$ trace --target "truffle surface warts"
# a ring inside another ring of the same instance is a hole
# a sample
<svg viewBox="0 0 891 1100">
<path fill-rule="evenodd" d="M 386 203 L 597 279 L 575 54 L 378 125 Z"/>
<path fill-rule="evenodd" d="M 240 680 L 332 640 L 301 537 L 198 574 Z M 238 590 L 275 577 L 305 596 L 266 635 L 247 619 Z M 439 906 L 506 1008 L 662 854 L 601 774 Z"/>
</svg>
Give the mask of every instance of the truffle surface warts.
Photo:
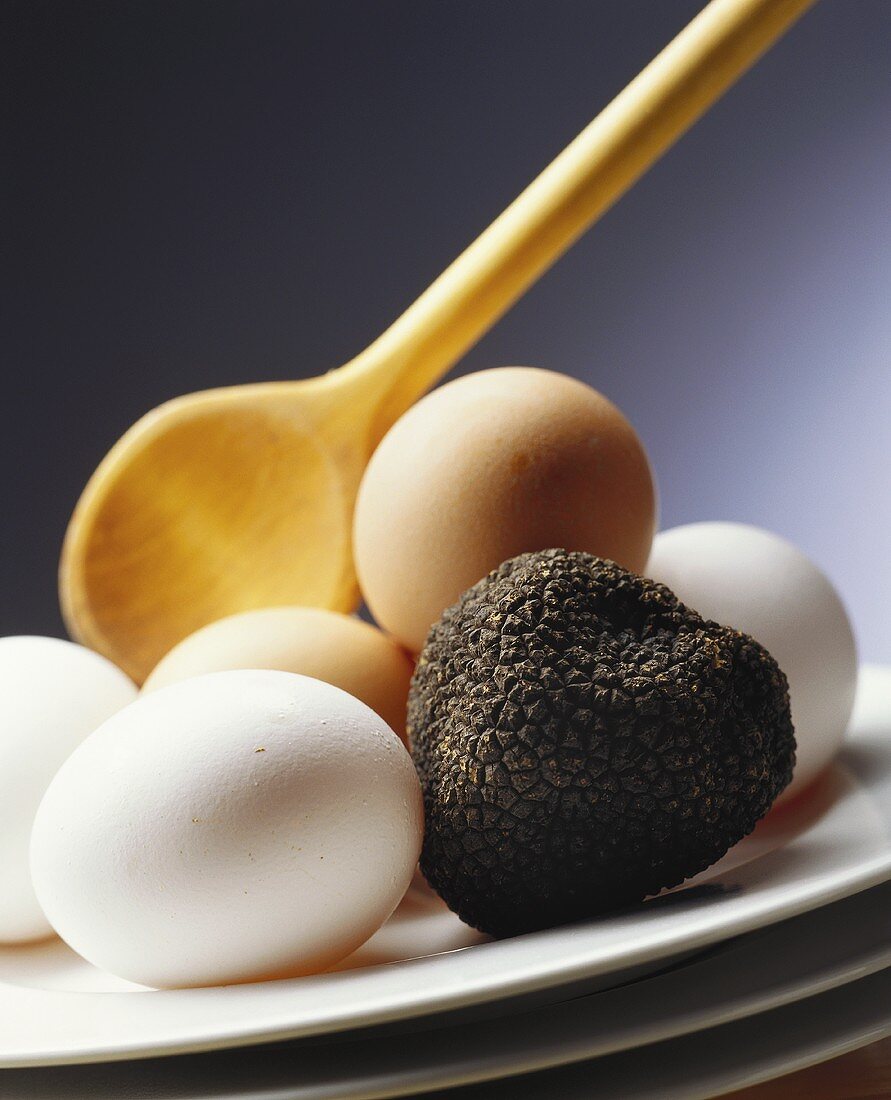
<svg viewBox="0 0 891 1100">
<path fill-rule="evenodd" d="M 512 935 L 596 915 L 674 886 L 710 865 L 750 831 L 791 779 L 795 745 L 785 676 L 767 651 L 749 636 L 707 620 L 678 601 L 669 589 L 585 553 L 551 550 L 514 557 L 467 591 L 431 630 L 412 682 L 408 712 L 409 737 L 424 793 L 426 834 L 420 866 L 431 884 L 464 921 L 497 936 Z"/>
</svg>

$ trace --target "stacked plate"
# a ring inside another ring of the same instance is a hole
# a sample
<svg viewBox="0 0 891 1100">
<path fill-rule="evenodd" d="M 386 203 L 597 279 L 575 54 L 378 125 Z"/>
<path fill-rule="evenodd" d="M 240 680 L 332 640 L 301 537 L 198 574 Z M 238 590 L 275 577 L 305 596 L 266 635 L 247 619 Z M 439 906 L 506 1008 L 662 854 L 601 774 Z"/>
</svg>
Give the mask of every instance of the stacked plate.
<svg viewBox="0 0 891 1100">
<path fill-rule="evenodd" d="M 0 952 L 0 1097 L 247 1097 L 392 1097 L 465 1085 L 461 1096 L 712 1096 L 819 1061 L 891 1033 L 891 669 L 863 668 L 851 734 L 841 760 L 809 796 L 775 813 L 716 865 L 682 887 L 608 918 L 493 943 L 464 927 L 418 882 L 389 923 L 337 972 L 306 979 L 211 989 L 151 991 L 102 975 L 57 942 Z"/>
</svg>

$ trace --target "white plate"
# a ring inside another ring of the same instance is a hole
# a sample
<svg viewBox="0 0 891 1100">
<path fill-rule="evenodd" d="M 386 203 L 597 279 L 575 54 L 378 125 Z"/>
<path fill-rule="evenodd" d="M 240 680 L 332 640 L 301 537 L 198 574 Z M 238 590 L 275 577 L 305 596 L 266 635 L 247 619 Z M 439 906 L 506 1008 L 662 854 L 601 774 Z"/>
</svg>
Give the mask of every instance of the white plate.
<svg viewBox="0 0 891 1100">
<path fill-rule="evenodd" d="M 552 1000 L 560 997 L 559 987 L 577 983 L 607 983 L 636 968 L 653 968 L 671 958 L 812 909 L 891 878 L 891 669 L 863 669 L 850 742 L 839 764 L 811 796 L 773 815 L 717 865 L 682 888 L 608 918 L 454 951 L 474 936 L 432 900 L 415 891 L 395 919 L 353 959 L 354 969 L 310 978 L 211 989 L 148 991 L 102 976 L 59 944 L 0 952 L 0 1065 L 31 1065 L 102 1060 L 202 1050 L 358 1028 L 549 990 Z M 384 965 L 366 965 L 407 954 L 423 955 Z"/>
<path fill-rule="evenodd" d="M 32 1096 L 63 1095 L 70 1100 L 109 1100 L 120 1096 L 151 1095 L 154 1100 L 195 1100 L 199 1097 L 349 1100 L 397 1096 L 503 1078 L 591 1059 L 709 1029 L 815 996 L 891 966 L 891 884 L 886 884 L 722 945 L 706 957 L 654 978 L 568 1002 L 491 1021 L 436 1027 L 411 1034 L 383 1035 L 380 1029 L 335 1041 L 306 1040 L 244 1050 L 122 1063 L 0 1071 L 0 1092 L 24 1100 Z M 650 1063 L 650 1048 L 639 1060 Z M 711 1046 L 710 1035 L 699 1040 Z"/>
<path fill-rule="evenodd" d="M 891 968 L 885 970 L 817 997 L 739 1022 L 649 1047 L 526 1077 L 470 1087 L 448 1094 L 458 1100 L 588 1100 L 595 1096 L 619 1100 L 705 1100 L 780 1077 L 839 1056 L 891 1035 Z M 295 1100 L 302 1095 L 291 1090 L 275 1094 L 250 1091 L 241 1094 L 240 1100 Z M 313 1093 L 314 1100 L 326 1094 Z"/>
</svg>

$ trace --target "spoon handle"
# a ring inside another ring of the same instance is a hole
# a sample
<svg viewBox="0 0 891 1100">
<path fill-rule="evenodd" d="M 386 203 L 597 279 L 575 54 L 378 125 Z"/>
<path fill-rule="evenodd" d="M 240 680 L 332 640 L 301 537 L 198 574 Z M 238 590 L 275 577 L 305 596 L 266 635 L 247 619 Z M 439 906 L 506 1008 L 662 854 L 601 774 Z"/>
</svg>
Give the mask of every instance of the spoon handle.
<svg viewBox="0 0 891 1100">
<path fill-rule="evenodd" d="M 600 215 L 604 213 L 815 0 L 714 0 L 658 55 L 376 341 L 345 370 L 373 373 L 388 386 L 381 419 L 390 423 L 440 378 Z M 383 432 L 390 424 L 378 422 Z"/>
</svg>

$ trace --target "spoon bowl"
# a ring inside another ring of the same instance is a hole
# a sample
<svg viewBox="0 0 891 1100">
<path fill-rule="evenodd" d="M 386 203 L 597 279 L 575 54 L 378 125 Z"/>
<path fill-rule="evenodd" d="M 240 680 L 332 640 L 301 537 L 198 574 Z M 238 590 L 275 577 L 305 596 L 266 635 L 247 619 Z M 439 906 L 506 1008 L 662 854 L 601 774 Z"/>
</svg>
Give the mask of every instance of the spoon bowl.
<svg viewBox="0 0 891 1100">
<path fill-rule="evenodd" d="M 369 451 L 368 437 L 354 424 L 338 433 L 339 422 L 327 414 L 327 391 L 314 380 L 304 383 L 259 385 L 193 395 L 165 404 L 142 419 L 116 444 L 84 490 L 62 550 L 61 581 L 64 614 L 82 641 L 108 656 L 139 681 L 175 643 L 205 623 L 240 610 L 297 603 L 350 612 L 359 600 L 349 549 L 352 504 Z"/>
</svg>

